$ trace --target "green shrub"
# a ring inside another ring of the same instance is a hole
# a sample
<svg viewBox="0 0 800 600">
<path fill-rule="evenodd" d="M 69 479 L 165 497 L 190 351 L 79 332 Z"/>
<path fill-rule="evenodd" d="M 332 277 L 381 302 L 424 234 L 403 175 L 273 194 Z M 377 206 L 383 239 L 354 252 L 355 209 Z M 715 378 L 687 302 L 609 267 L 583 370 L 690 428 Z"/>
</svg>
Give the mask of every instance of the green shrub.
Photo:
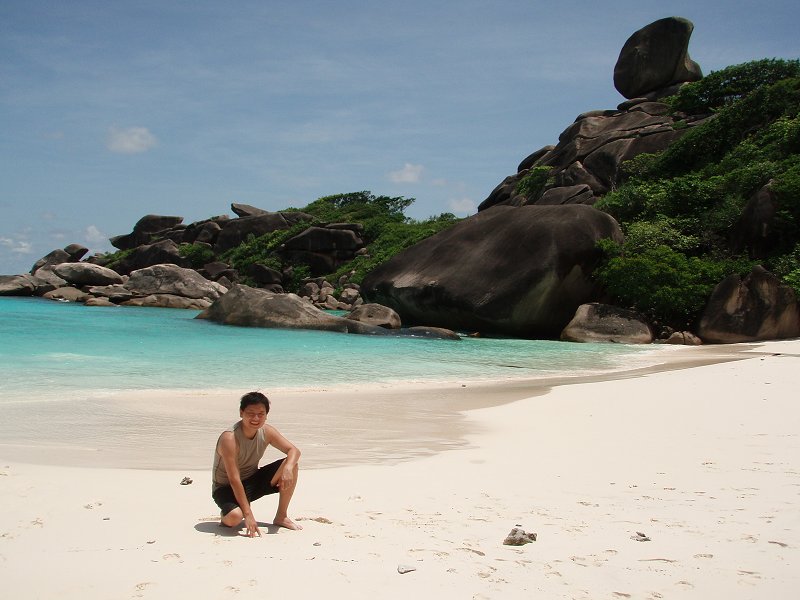
<svg viewBox="0 0 800 600">
<path fill-rule="evenodd" d="M 791 120 L 798 116 L 800 109 L 800 78 L 796 77 L 768 85 L 758 87 L 745 96 L 720 108 L 715 116 L 690 130 L 661 154 L 653 170 L 664 176 L 682 174 L 719 161 L 729 152 L 755 132 L 784 117 Z"/>
<path fill-rule="evenodd" d="M 702 79 L 682 86 L 677 94 L 667 100 L 674 109 L 691 114 L 702 114 L 731 103 L 747 95 L 760 86 L 773 84 L 781 80 L 794 77 L 800 77 L 800 60 L 764 59 L 727 67 L 718 71 L 713 71 Z"/>
<path fill-rule="evenodd" d="M 608 293 L 620 303 L 644 314 L 654 322 L 682 329 L 691 327 L 701 313 L 713 288 L 726 276 L 733 272 L 748 273 L 752 263 L 748 261 L 736 260 L 723 261 L 705 258 L 687 256 L 662 244 L 637 254 L 620 253 L 611 257 L 595 271 L 595 276 L 605 287 Z"/>
<path fill-rule="evenodd" d="M 115 252 L 104 255 L 107 261 L 104 265 L 108 268 L 114 270 L 119 266 L 121 262 L 125 260 L 135 252 L 135 248 L 133 249 L 123 250 L 119 250 Z"/>
<path fill-rule="evenodd" d="M 546 186 L 551 183 L 550 177 L 551 167 L 545 166 L 538 166 L 530 169 L 528 173 L 521 178 L 518 182 L 515 189 L 516 193 L 525 197 L 528 202 L 532 203 L 539 199 L 544 191 Z"/>
<path fill-rule="evenodd" d="M 186 258 L 191 268 L 196 269 L 201 269 L 204 265 L 213 261 L 215 257 L 213 250 L 208 246 L 200 244 L 179 244 L 179 253 L 182 257 Z"/>
<path fill-rule="evenodd" d="M 800 242 L 791 251 L 784 255 L 775 258 L 768 266 L 773 273 L 780 278 L 788 285 L 794 289 L 796 295 L 800 300 Z"/>
<path fill-rule="evenodd" d="M 671 218 L 664 215 L 657 215 L 653 221 L 637 221 L 630 224 L 625 231 L 625 247 L 627 252 L 636 253 L 652 250 L 660 246 L 668 246 L 675 250 L 682 252 L 693 251 L 699 247 L 699 237 L 688 232 L 698 229 L 697 225 L 686 219 Z"/>
</svg>

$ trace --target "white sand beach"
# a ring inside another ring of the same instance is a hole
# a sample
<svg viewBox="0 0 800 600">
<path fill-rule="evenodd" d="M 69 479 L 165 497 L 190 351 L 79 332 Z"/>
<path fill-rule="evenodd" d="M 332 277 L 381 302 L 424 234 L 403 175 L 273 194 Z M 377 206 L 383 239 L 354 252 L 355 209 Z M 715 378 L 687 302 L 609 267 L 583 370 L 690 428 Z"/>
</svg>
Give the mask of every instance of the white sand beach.
<svg viewBox="0 0 800 600">
<path fill-rule="evenodd" d="M 201 598 L 702 598 L 751 599 L 796 597 L 800 584 L 800 412 L 797 389 L 800 369 L 800 340 L 753 345 L 733 361 L 546 388 L 516 389 L 453 418 L 444 411 L 419 433 L 426 450 L 413 457 L 415 416 L 425 415 L 425 391 L 409 387 L 406 425 L 397 428 L 397 458 L 392 460 L 388 434 L 363 442 L 370 425 L 361 409 L 336 410 L 357 396 L 331 391 L 318 422 L 341 413 L 350 416 L 331 423 L 342 447 L 368 458 L 325 469 L 324 454 L 340 447 L 326 444 L 321 433 L 308 440 L 308 469 L 301 459 L 300 481 L 290 513 L 305 528 L 297 533 L 267 525 L 275 511 L 275 498 L 264 498 L 253 505 L 264 535 L 253 539 L 220 527 L 210 492 L 211 447 L 205 433 L 196 450 L 208 455 L 209 468 L 151 470 L 28 463 L 0 455 L 0 575 L 4 597 L 32 599 Z M 304 450 L 303 434 L 276 402 L 269 418 L 291 430 L 291 438 Z M 517 548 L 502 542 L 515 525 L 537 534 L 537 541 Z M 220 430 L 236 416 L 236 398 L 232 398 L 230 416 L 219 423 Z M 373 445 L 383 447 L 381 461 L 368 460 Z M 376 418 L 393 422 L 388 401 Z M 191 421 L 195 415 L 176 410 L 175 419 Z M 43 437 L 59 423 L 42 422 Z M 185 475 L 193 479 L 192 485 L 179 485 Z"/>
</svg>

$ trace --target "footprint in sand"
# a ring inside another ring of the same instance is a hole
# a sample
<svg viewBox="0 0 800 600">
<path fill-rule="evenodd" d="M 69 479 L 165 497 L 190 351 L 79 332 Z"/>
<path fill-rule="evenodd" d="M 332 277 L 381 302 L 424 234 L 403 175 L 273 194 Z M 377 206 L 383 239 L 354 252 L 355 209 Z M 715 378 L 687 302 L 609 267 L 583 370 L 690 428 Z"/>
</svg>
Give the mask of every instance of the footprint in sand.
<svg viewBox="0 0 800 600">
<path fill-rule="evenodd" d="M 176 553 L 163 554 L 162 559 L 166 561 L 176 561 L 181 563 L 183 562 L 181 559 L 180 554 Z"/>
<path fill-rule="evenodd" d="M 150 586 L 153 585 L 153 582 L 142 582 L 135 585 L 134 588 L 135 592 L 133 596 L 135 598 L 140 598 L 144 596 L 143 592 Z"/>
</svg>

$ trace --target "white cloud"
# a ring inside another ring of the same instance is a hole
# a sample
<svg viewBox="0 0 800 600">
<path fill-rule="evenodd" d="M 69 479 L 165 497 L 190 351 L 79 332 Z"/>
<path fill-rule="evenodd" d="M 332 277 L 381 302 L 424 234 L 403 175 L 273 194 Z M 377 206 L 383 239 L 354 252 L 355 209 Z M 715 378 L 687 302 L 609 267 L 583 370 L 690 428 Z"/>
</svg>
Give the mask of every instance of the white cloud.
<svg viewBox="0 0 800 600">
<path fill-rule="evenodd" d="M 158 141 L 154 135 L 146 128 L 142 127 L 132 127 L 121 129 L 114 127 L 110 127 L 107 143 L 107 147 L 111 152 L 126 154 L 133 154 L 146 152 L 157 145 Z"/>
<path fill-rule="evenodd" d="M 448 204 L 452 212 L 457 215 L 467 215 L 476 212 L 477 206 L 475 202 L 470 198 L 464 197 L 465 198 L 451 199 Z"/>
<path fill-rule="evenodd" d="M 424 168 L 422 165 L 416 165 L 409 163 L 405 163 L 402 169 L 390 172 L 388 175 L 389 179 L 394 183 L 417 183 L 420 181 Z"/>
<path fill-rule="evenodd" d="M 0 240 L 0 246 L 7 248 L 11 252 L 17 254 L 32 254 L 32 246 L 29 241 L 21 240 L 13 240 L 9 238 L 3 237 Z"/>
<path fill-rule="evenodd" d="M 100 244 L 104 243 L 108 241 L 108 237 L 103 233 L 94 225 L 89 225 L 86 229 L 84 233 L 84 240 L 89 244 Z"/>
</svg>

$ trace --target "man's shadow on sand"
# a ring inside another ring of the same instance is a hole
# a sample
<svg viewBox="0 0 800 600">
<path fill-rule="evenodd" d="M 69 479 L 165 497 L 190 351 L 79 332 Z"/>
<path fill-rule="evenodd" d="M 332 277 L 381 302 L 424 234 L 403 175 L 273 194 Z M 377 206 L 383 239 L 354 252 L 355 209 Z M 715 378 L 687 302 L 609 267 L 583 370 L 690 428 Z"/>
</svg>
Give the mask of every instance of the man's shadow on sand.
<svg viewBox="0 0 800 600">
<path fill-rule="evenodd" d="M 228 537 L 247 537 L 246 529 L 243 522 L 239 526 L 233 527 L 228 527 L 223 525 L 218 521 L 203 521 L 198 523 L 194 526 L 195 530 L 202 533 L 212 534 L 217 536 Z M 281 527 L 270 523 L 257 522 L 258 527 L 262 535 L 268 535 L 277 534 Z"/>
</svg>

